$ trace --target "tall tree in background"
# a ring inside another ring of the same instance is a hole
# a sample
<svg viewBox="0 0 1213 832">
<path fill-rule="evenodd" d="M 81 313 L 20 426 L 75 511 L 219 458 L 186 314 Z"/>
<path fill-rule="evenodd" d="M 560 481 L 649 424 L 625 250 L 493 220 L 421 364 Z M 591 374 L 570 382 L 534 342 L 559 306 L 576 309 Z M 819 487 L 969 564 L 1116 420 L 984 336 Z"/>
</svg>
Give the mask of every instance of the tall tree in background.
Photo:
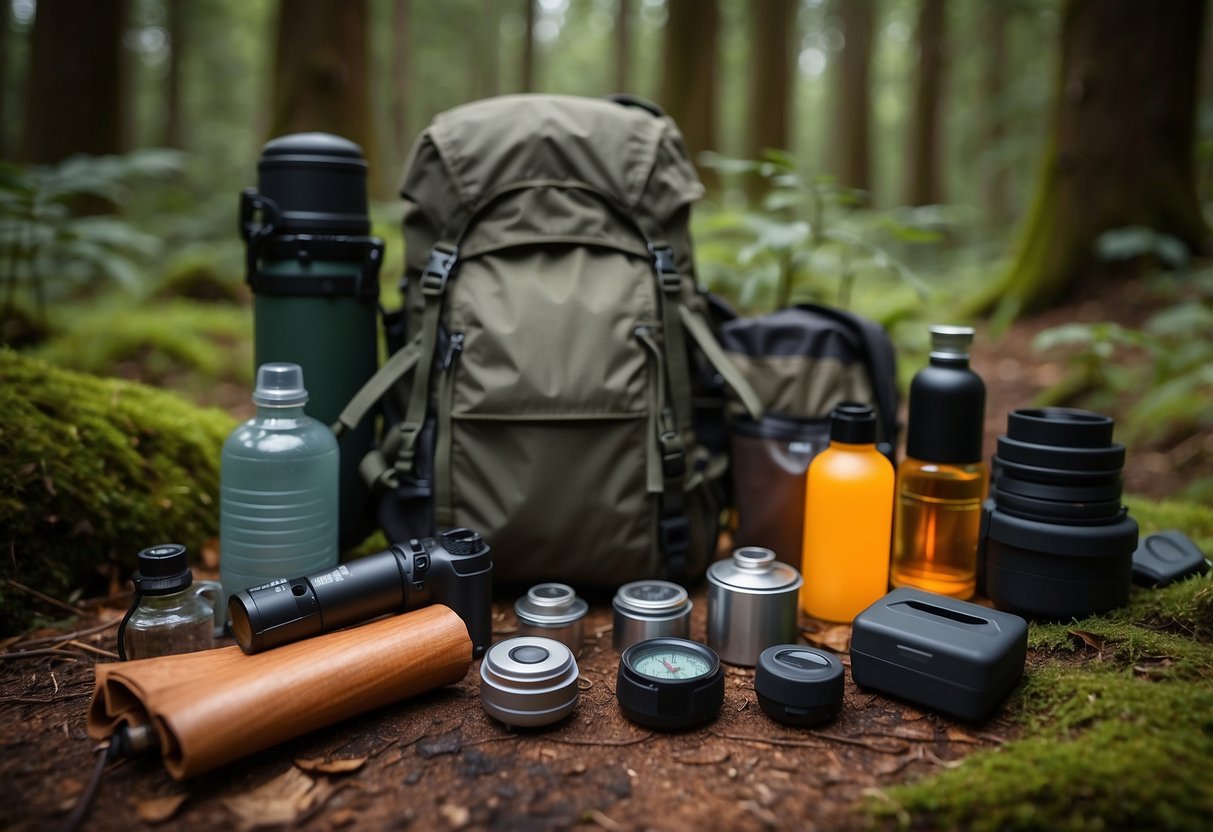
<svg viewBox="0 0 1213 832">
<path fill-rule="evenodd" d="M 1126 0 L 1068 0 L 1064 8 L 1061 38 L 1062 58 L 1052 121 L 1036 192 L 1016 259 L 988 302 L 1004 296 L 1004 315 L 1037 310 L 1059 301 L 1096 266 L 1094 243 L 1104 230 L 1141 225 L 1176 237 L 1195 250 L 1209 249 L 1209 229 L 1202 217 L 1195 186 L 1195 113 L 1200 45 L 1207 11 L 1207 0 L 1176 0 L 1155 4 Z"/>
<path fill-rule="evenodd" d="M 3 3 L 0 7 L 0 158 L 9 158 L 8 145 L 5 129 L 10 111 L 8 105 L 8 75 L 10 28 L 10 3 Z"/>
<path fill-rule="evenodd" d="M 797 32 L 797 0 L 765 0 L 749 6 L 752 16 L 750 56 L 748 131 L 746 138 L 746 153 L 749 158 L 760 159 L 766 149 L 787 150 L 791 145 L 791 98 L 793 71 L 793 47 Z M 748 181 L 747 190 L 755 197 L 763 186 L 759 180 L 753 178 Z"/>
<path fill-rule="evenodd" d="M 615 92 L 624 93 L 629 91 L 630 71 L 630 65 L 632 57 L 632 5 L 631 0 L 617 0 L 614 28 L 614 82 Z"/>
<path fill-rule="evenodd" d="M 946 0 L 922 0 L 917 25 L 918 63 L 914 104 L 911 117 L 907 157 L 905 201 L 911 205 L 937 204 L 943 201 L 940 114 L 945 64 L 946 34 Z"/>
<path fill-rule="evenodd" d="M 681 128 L 691 159 L 696 160 L 702 151 L 716 149 L 717 104 L 719 96 L 718 71 L 719 9 L 717 0 L 668 0 L 664 39 L 660 104 Z M 703 169 L 699 172 L 709 187 L 715 187 L 714 171 Z"/>
<path fill-rule="evenodd" d="M 1001 2 L 982 4 L 982 12 L 978 17 L 979 42 L 983 44 L 982 75 L 982 123 L 980 176 L 982 199 L 989 225 L 996 229 L 1003 227 L 1009 216 L 1007 185 L 1007 167 L 1000 154 L 1005 131 L 1006 114 L 1005 107 L 1008 13 L 1007 5 Z"/>
<path fill-rule="evenodd" d="M 29 162 L 57 162 L 75 153 L 104 154 L 122 152 L 125 111 L 122 78 L 122 40 L 126 19 L 126 0 L 57 0 L 38 4 L 31 39 L 30 65 L 27 78 L 24 128 L 20 157 Z"/>
<path fill-rule="evenodd" d="M 371 123 L 368 78 L 368 25 L 367 0 L 284 0 L 279 7 L 272 115 L 270 132 L 272 136 L 303 131 L 326 131 L 344 136 L 360 144 L 369 161 L 375 153 Z"/>
<path fill-rule="evenodd" d="M 165 147 L 183 148 L 183 123 L 182 68 L 185 51 L 189 38 L 187 32 L 188 26 L 189 4 L 184 0 L 167 0 L 166 5 L 167 25 L 170 47 L 167 80 L 167 96 L 164 132 L 162 142 Z"/>
<path fill-rule="evenodd" d="M 412 139 L 408 117 L 409 87 L 411 80 L 411 57 L 412 53 L 411 32 L 411 0 L 393 0 L 392 15 L 392 45 L 390 66 L 393 127 L 393 141 L 395 153 L 403 153 L 409 146 Z"/>
<path fill-rule="evenodd" d="M 470 30 L 465 40 L 469 51 L 467 61 L 470 69 L 469 78 L 469 99 L 479 99 L 497 95 L 499 91 L 499 68 L 500 8 L 495 0 L 481 0 L 473 20 L 469 22 Z"/>
<path fill-rule="evenodd" d="M 838 184 L 844 187 L 864 191 L 870 202 L 871 180 L 870 97 L 870 69 L 875 27 L 876 0 L 838 0 L 837 9 L 845 40 L 835 71 L 833 156 Z"/>
<path fill-rule="evenodd" d="M 523 0 L 525 7 L 524 20 L 523 49 L 521 59 L 520 88 L 523 93 L 533 92 L 535 88 L 536 60 L 535 40 L 536 4 L 539 0 Z"/>
</svg>

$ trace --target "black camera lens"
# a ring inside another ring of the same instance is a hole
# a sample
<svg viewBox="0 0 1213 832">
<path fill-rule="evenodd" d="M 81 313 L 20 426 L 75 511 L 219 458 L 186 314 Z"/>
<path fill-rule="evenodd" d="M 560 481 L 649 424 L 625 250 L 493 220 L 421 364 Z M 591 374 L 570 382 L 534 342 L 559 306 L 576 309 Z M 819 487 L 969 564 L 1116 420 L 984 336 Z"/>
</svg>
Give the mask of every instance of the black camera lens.
<svg viewBox="0 0 1213 832">
<path fill-rule="evenodd" d="M 999 608 L 1042 619 L 1057 620 L 1103 612 L 1128 602 L 1132 553 L 1137 546 L 1138 526 L 1121 504 L 1125 447 L 1113 441 L 1114 420 L 1101 414 L 1064 407 L 1016 410 L 1008 416 L 1007 434 L 999 439 L 992 466 L 994 483 L 984 539 L 986 592 Z"/>
</svg>

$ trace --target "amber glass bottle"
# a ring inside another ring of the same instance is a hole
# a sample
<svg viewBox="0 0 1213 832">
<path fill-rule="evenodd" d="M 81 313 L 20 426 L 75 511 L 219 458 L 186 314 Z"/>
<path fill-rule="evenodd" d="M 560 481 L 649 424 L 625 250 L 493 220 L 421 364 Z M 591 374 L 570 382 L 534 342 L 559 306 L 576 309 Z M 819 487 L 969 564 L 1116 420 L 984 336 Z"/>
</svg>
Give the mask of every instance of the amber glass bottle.
<svg viewBox="0 0 1213 832">
<path fill-rule="evenodd" d="M 899 466 L 891 582 L 895 587 L 910 586 L 962 599 L 973 596 L 982 502 L 986 494 L 988 475 L 982 456 L 985 387 L 980 377 L 969 368 L 968 348 L 974 335 L 970 327 L 933 326 L 930 364 L 915 375 L 910 392 L 906 460 Z"/>
<path fill-rule="evenodd" d="M 875 448 L 876 418 L 871 406 L 847 403 L 838 406 L 831 415 L 830 445 L 811 462 L 807 474 L 802 574 L 801 606 L 808 615 L 828 621 L 850 622 L 857 614 L 884 595 L 887 589 L 895 475 L 890 461 Z"/>
</svg>

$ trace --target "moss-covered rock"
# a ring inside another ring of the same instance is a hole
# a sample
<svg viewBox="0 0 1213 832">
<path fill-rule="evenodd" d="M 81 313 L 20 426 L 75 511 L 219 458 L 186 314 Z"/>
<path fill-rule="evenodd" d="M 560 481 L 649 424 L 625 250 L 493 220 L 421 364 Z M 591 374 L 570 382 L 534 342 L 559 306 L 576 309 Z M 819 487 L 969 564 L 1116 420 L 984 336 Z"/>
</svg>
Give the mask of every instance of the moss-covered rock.
<svg viewBox="0 0 1213 832">
<path fill-rule="evenodd" d="M 124 573 L 133 568 L 135 552 L 146 546 L 167 541 L 180 542 L 194 550 L 217 533 L 219 460 L 222 442 L 235 423 L 221 410 L 199 409 L 172 394 L 138 384 L 81 375 L 0 348 L 0 553 L 0 633 L 11 633 L 29 626 L 32 612 L 54 612 L 8 582 L 12 579 L 59 598 L 117 569 Z"/>
</svg>

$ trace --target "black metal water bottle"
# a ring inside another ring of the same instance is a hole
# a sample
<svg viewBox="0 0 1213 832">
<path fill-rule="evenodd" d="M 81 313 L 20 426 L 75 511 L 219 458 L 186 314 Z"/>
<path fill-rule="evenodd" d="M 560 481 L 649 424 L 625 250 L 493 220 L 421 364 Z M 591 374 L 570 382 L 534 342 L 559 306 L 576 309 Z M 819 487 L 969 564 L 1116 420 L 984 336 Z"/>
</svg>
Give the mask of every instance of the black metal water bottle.
<svg viewBox="0 0 1213 832">
<path fill-rule="evenodd" d="M 371 236 L 367 194 L 367 165 L 359 145 L 333 134 L 299 133 L 273 139 L 264 146 L 258 166 L 258 187 L 245 190 L 241 195 L 240 230 L 247 247 L 247 279 L 254 294 L 255 367 L 275 361 L 302 365 L 310 393 L 307 414 L 330 425 L 377 367 L 378 351 L 377 319 L 378 277 L 384 242 Z M 359 541 L 368 529 L 363 520 L 368 494 L 356 468 L 373 443 L 372 419 L 340 438 L 340 540 L 343 547 Z"/>
</svg>

